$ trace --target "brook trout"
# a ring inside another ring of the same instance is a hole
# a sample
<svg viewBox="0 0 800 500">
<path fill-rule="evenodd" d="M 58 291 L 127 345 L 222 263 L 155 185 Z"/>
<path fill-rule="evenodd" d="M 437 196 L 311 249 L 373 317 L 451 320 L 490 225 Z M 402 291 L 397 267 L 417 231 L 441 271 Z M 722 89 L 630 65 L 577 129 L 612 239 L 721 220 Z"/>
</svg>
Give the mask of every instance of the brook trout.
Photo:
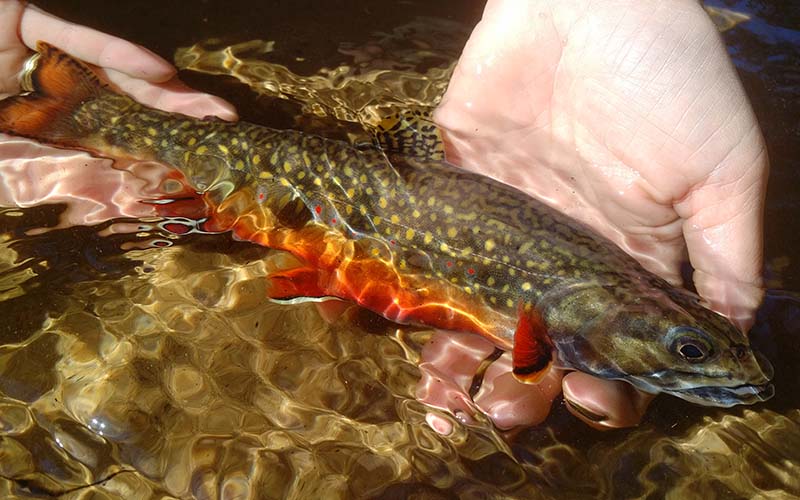
<svg viewBox="0 0 800 500">
<path fill-rule="evenodd" d="M 79 149 L 116 160 L 156 161 L 179 170 L 212 209 L 203 227 L 211 231 L 232 231 L 237 238 L 292 253 L 302 264 L 269 276 L 268 295 L 277 300 L 337 298 L 352 301 L 395 322 L 480 334 L 513 354 L 513 374 L 522 381 L 533 382 L 550 366 L 583 371 L 602 378 L 624 380 L 647 393 L 665 392 L 696 403 L 725 407 L 762 401 L 773 396 L 772 366 L 752 350 L 745 335 L 723 317 L 704 307 L 696 296 L 653 275 L 618 247 L 574 220 L 508 186 L 444 163 L 436 127 L 413 114 L 390 116 L 383 123 L 384 149 L 373 145 L 359 146 L 290 130 L 276 130 L 252 124 L 201 120 L 151 109 L 105 86 L 89 67 L 40 42 L 38 61 L 30 76 L 32 92 L 0 101 L 0 131 L 62 147 Z M 403 126 L 409 120 L 423 126 L 416 128 Z"/>
</svg>

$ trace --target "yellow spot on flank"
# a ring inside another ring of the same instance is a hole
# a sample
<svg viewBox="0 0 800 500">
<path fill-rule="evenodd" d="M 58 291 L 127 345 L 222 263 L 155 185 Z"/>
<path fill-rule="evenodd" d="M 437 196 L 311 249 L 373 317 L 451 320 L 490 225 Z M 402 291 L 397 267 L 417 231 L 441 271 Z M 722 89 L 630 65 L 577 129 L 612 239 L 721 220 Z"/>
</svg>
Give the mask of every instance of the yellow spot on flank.
<svg viewBox="0 0 800 500">
<path fill-rule="evenodd" d="M 414 218 L 418 218 L 422 215 L 421 214 L 418 210 L 414 209 L 412 213 L 412 215 Z"/>
<path fill-rule="evenodd" d="M 378 256 L 380 254 L 380 250 L 377 248 L 373 248 L 371 253 L 372 253 L 373 256 Z"/>
<path fill-rule="evenodd" d="M 361 214 L 362 215 L 366 215 L 368 211 L 366 206 L 362 204 L 361 206 L 360 204 L 359 210 Z"/>
<path fill-rule="evenodd" d="M 259 172 L 259 178 L 266 179 L 271 179 L 273 176 L 273 174 L 267 171 L 263 171 Z"/>
<path fill-rule="evenodd" d="M 254 154 L 251 160 L 251 161 L 253 165 L 257 165 L 260 164 L 261 160 L 261 159 L 260 155 L 256 154 L 255 156 Z"/>
<path fill-rule="evenodd" d="M 394 214 L 392 216 L 391 214 L 390 220 L 392 224 L 398 224 L 400 221 L 400 217 Z"/>
<path fill-rule="evenodd" d="M 285 162 L 284 161 L 283 168 L 286 173 L 287 173 L 291 172 L 292 168 L 292 166 L 289 161 Z"/>
<path fill-rule="evenodd" d="M 287 187 L 291 186 L 291 184 L 287 179 L 282 177 L 281 179 L 280 177 L 280 184 L 285 187 Z"/>
<path fill-rule="evenodd" d="M 433 238 L 433 234 L 429 231 L 427 231 L 424 236 L 424 243 L 429 244 L 432 242 Z"/>
<path fill-rule="evenodd" d="M 469 286 L 465 286 L 464 289 L 464 291 L 468 294 L 472 294 L 472 288 Z"/>
<path fill-rule="evenodd" d="M 245 165 L 243 161 L 241 160 L 237 160 L 235 163 L 235 169 L 240 171 L 244 169 Z"/>
<path fill-rule="evenodd" d="M 450 227 L 447 229 L 447 233 L 448 237 L 453 238 L 455 238 L 457 235 L 457 229 L 454 227 Z"/>
<path fill-rule="evenodd" d="M 195 151 L 195 153 L 201 155 L 205 153 L 209 149 L 204 145 L 200 145 Z"/>
<path fill-rule="evenodd" d="M 365 190 L 365 193 L 370 196 L 373 195 L 374 191 L 371 187 L 367 187 Z"/>
<path fill-rule="evenodd" d="M 249 145 L 246 141 L 242 141 L 241 145 L 241 149 L 245 151 L 248 150 L 249 146 Z"/>
<path fill-rule="evenodd" d="M 153 140 L 151 138 L 147 137 L 145 137 L 144 140 L 145 144 L 149 146 L 153 145 Z"/>
<path fill-rule="evenodd" d="M 496 246 L 495 240 L 491 239 L 487 239 L 484 245 L 485 249 L 487 252 L 491 252 Z"/>
<path fill-rule="evenodd" d="M 497 298 L 493 296 L 491 296 L 490 299 L 489 299 L 492 304 L 496 304 L 497 302 Z"/>
<path fill-rule="evenodd" d="M 301 170 L 297 175 L 297 179 L 302 180 L 306 176 L 306 172 Z"/>
<path fill-rule="evenodd" d="M 386 199 L 382 197 L 379 200 L 379 205 L 380 207 L 385 209 L 387 207 L 388 203 Z"/>
<path fill-rule="evenodd" d="M 376 216 L 374 217 L 373 218 L 373 224 L 376 226 L 380 225 L 381 221 L 382 223 L 382 219 L 380 216 Z"/>
<path fill-rule="evenodd" d="M 178 129 L 172 129 L 169 133 L 170 136 L 174 136 L 178 134 Z M 112 118 L 112 123 L 114 123 L 113 120 Z"/>
<path fill-rule="evenodd" d="M 449 215 L 453 213 L 453 207 L 449 205 L 445 205 L 444 208 L 444 212 Z"/>
<path fill-rule="evenodd" d="M 154 128 L 150 127 L 147 129 L 147 133 L 151 136 L 155 137 L 157 134 L 157 130 Z"/>
<path fill-rule="evenodd" d="M 347 189 L 346 193 L 348 197 L 349 198 L 353 198 L 355 195 L 355 189 L 351 187 L 352 188 Z"/>
<path fill-rule="evenodd" d="M 434 196 L 431 196 L 427 201 L 427 205 L 430 207 L 434 206 L 436 202 L 436 200 Z"/>
<path fill-rule="evenodd" d="M 231 139 L 231 144 L 234 145 L 238 145 L 239 141 L 237 137 L 236 139 L 235 137 Z"/>
<path fill-rule="evenodd" d="M 506 306 L 510 308 L 512 308 L 514 305 L 514 303 L 512 299 L 507 299 L 506 302 Z"/>
<path fill-rule="evenodd" d="M 415 234 L 415 230 L 408 228 L 405 234 L 406 239 L 411 240 L 414 238 Z"/>
<path fill-rule="evenodd" d="M 444 252 L 448 252 L 449 250 L 449 248 L 447 244 L 445 243 L 441 243 L 439 249 L 440 247 L 440 251 Z"/>
<path fill-rule="evenodd" d="M 491 276 L 487 278 L 487 283 L 489 286 L 493 286 L 496 282 L 495 278 Z"/>
<path fill-rule="evenodd" d="M 521 287 L 523 291 L 530 291 L 532 288 L 532 286 L 530 282 L 524 282 Z"/>
<path fill-rule="evenodd" d="M 317 186 L 321 186 L 322 184 L 322 182 L 320 178 L 319 177 L 315 177 L 313 183 Z"/>
<path fill-rule="evenodd" d="M 166 139 L 162 139 L 161 143 L 161 147 L 164 148 L 168 147 L 168 141 Z"/>
<path fill-rule="evenodd" d="M 359 178 L 360 182 L 363 183 L 367 183 L 367 176 L 364 174 L 362 174 Z"/>
<path fill-rule="evenodd" d="M 302 156 L 304 164 L 306 167 L 310 167 L 311 165 L 311 160 L 307 152 L 305 151 L 303 151 Z"/>
<path fill-rule="evenodd" d="M 219 144 L 217 146 L 218 150 L 224 154 L 229 154 L 229 150 L 225 145 Z"/>
</svg>

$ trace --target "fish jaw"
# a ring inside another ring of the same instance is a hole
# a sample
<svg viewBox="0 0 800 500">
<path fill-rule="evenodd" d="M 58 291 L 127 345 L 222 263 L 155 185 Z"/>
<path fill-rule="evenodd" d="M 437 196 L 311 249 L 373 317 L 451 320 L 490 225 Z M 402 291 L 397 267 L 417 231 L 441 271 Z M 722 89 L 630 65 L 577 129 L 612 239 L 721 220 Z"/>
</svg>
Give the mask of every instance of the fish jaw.
<svg viewBox="0 0 800 500">
<path fill-rule="evenodd" d="M 667 393 L 678 397 L 692 403 L 707 406 L 725 407 L 726 408 L 741 405 L 750 405 L 766 401 L 773 397 L 775 393 L 774 385 L 770 383 L 760 384 L 745 384 L 733 387 L 719 386 L 710 386 L 674 391 L 664 391 Z"/>
<path fill-rule="evenodd" d="M 729 373 L 711 376 L 678 372 L 666 369 L 648 376 L 619 377 L 641 390 L 651 393 L 661 392 L 675 396 L 695 404 L 728 408 L 739 405 L 751 405 L 766 401 L 774 396 L 775 388 L 771 382 L 774 372 L 772 365 L 763 355 L 742 346 L 736 346 L 730 354 L 729 359 L 736 359 L 738 377 Z"/>
</svg>

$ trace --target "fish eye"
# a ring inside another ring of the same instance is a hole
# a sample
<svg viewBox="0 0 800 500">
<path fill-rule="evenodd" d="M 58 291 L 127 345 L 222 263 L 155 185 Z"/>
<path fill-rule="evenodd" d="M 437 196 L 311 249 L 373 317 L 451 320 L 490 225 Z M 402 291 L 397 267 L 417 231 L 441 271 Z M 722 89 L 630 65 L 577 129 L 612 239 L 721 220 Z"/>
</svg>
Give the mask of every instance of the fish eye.
<svg viewBox="0 0 800 500">
<path fill-rule="evenodd" d="M 681 328 L 674 332 L 679 334 L 672 342 L 670 348 L 671 350 L 685 360 L 691 363 L 697 363 L 702 362 L 709 358 L 712 354 L 713 350 L 708 340 L 704 338 L 705 334 L 702 332 L 693 328 Z"/>
<path fill-rule="evenodd" d="M 705 353 L 702 351 L 701 347 L 693 343 L 687 343 L 681 345 L 678 349 L 681 355 L 685 358 L 689 360 L 697 360 L 701 359 L 705 357 Z"/>
</svg>

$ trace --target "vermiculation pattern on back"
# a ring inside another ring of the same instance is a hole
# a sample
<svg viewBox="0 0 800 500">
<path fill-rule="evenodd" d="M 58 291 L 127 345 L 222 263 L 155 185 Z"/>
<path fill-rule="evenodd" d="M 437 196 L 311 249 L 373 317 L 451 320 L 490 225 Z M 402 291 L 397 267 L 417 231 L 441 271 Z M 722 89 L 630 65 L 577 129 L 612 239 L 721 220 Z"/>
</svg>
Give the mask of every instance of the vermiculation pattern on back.
<svg viewBox="0 0 800 500">
<path fill-rule="evenodd" d="M 629 276 L 636 271 L 630 258 L 614 245 L 575 229 L 578 224 L 543 204 L 507 186 L 438 161 L 391 155 L 391 159 L 376 146 L 360 147 L 294 131 L 282 131 L 251 125 L 209 120 L 197 127 L 197 122 L 142 107 L 127 97 L 111 94 L 87 104 L 74 115 L 77 122 L 96 120 L 98 116 L 106 116 L 100 134 L 111 145 L 152 153 L 153 159 L 177 166 L 198 189 L 220 190 L 222 197 L 244 185 L 255 184 L 253 203 L 267 204 L 288 228 L 314 222 L 340 230 L 377 258 L 392 262 L 402 274 L 412 274 L 429 279 L 446 280 L 468 294 L 479 294 L 496 308 L 513 310 L 522 302 L 535 303 L 551 290 L 600 284 L 614 289 L 615 294 L 631 294 Z"/>
</svg>

